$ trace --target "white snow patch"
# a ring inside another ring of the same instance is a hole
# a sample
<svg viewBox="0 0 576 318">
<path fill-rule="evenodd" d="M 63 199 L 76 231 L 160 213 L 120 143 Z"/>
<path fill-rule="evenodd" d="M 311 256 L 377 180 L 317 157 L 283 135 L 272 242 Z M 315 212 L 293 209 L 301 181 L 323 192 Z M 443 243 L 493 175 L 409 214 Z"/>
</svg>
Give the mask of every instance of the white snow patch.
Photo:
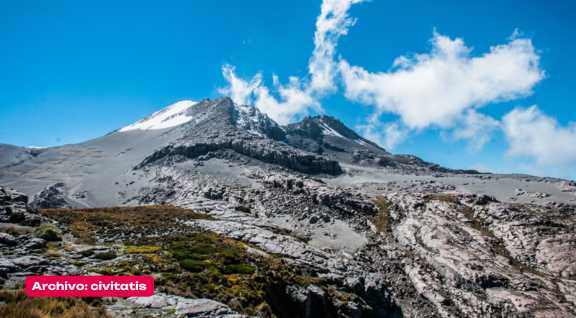
<svg viewBox="0 0 576 318">
<path fill-rule="evenodd" d="M 237 127 L 243 128 L 249 133 L 253 135 L 262 137 L 264 136 L 259 129 L 263 126 L 268 119 L 266 115 L 261 113 L 255 106 L 235 104 L 235 106 L 238 111 L 239 115 L 236 121 Z"/>
<path fill-rule="evenodd" d="M 320 126 L 322 127 L 324 136 L 325 135 L 330 135 L 342 138 L 346 138 L 343 136 L 324 122 L 320 122 Z"/>
<path fill-rule="evenodd" d="M 258 126 L 260 119 L 260 115 L 255 107 L 248 105 L 234 104 L 239 113 L 239 115 L 236 122 L 237 126 L 244 129 L 248 132 L 254 135 L 262 137 L 264 135 L 256 129 Z"/>
<path fill-rule="evenodd" d="M 134 130 L 152 130 L 163 129 L 177 126 L 190 121 L 193 118 L 187 114 L 187 110 L 198 102 L 188 100 L 184 100 L 173 104 L 159 111 L 154 113 L 150 116 L 135 123 L 120 129 L 119 132 L 124 132 Z"/>
</svg>

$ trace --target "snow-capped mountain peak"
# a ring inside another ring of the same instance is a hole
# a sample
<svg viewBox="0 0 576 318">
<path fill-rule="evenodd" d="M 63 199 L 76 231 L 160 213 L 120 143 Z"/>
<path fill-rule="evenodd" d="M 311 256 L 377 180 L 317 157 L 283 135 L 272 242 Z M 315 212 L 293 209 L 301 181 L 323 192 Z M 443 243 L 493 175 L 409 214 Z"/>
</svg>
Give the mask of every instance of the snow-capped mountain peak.
<svg viewBox="0 0 576 318">
<path fill-rule="evenodd" d="M 152 130 L 163 129 L 177 126 L 190 121 L 192 117 L 188 115 L 188 109 L 198 102 L 188 100 L 184 100 L 175 103 L 161 110 L 154 113 L 148 117 L 120 129 L 119 132 L 123 132 L 135 130 Z"/>
</svg>

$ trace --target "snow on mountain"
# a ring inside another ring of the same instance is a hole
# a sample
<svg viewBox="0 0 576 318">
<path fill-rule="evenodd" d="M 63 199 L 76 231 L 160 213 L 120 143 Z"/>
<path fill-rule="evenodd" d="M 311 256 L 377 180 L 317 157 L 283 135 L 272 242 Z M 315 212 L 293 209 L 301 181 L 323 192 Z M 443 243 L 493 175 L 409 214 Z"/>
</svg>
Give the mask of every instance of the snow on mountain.
<svg viewBox="0 0 576 318">
<path fill-rule="evenodd" d="M 154 113 L 150 116 L 135 123 L 122 128 L 118 131 L 123 132 L 135 130 L 153 130 L 169 128 L 183 124 L 190 121 L 192 117 L 188 115 L 188 109 L 198 102 L 188 100 L 184 100 L 175 103 L 159 111 Z"/>
<path fill-rule="evenodd" d="M 320 121 L 320 125 L 322 129 L 323 134 L 325 135 L 329 135 L 342 138 L 347 138 L 343 136 L 327 124 L 321 119 Z"/>
</svg>

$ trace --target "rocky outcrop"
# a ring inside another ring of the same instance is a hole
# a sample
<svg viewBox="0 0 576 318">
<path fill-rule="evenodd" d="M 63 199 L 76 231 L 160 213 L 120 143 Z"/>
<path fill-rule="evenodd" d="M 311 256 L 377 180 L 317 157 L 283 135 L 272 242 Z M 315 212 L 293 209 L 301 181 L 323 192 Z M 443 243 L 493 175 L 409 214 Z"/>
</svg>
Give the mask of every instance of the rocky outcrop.
<svg viewBox="0 0 576 318">
<path fill-rule="evenodd" d="M 60 182 L 49 186 L 44 189 L 39 193 L 34 196 L 30 204 L 30 207 L 35 209 L 58 208 L 69 208 L 70 206 L 66 199 L 66 185 Z"/>
<path fill-rule="evenodd" d="M 40 222 L 40 218 L 37 214 L 37 212 L 29 208 L 27 204 L 28 198 L 26 195 L 9 188 L 0 187 L 0 222 L 20 224 L 23 225 L 38 225 Z"/>
<path fill-rule="evenodd" d="M 319 174 L 338 175 L 343 172 L 338 162 L 326 159 L 322 157 L 293 150 L 286 147 L 278 146 L 273 146 L 270 142 L 257 140 L 252 141 L 238 140 L 233 140 L 228 142 L 218 143 L 201 143 L 183 146 L 170 145 L 152 154 L 136 167 L 136 170 L 157 162 L 181 161 L 185 159 L 193 159 L 210 154 L 217 157 L 219 151 L 231 150 L 239 154 L 268 163 L 281 166 L 295 171 L 310 174 Z"/>
<path fill-rule="evenodd" d="M 29 197 L 12 189 L 0 187 L 0 286 L 7 288 L 20 284 L 25 277 L 31 273 L 48 273 L 59 274 L 76 272 L 73 265 L 47 258 L 42 255 L 47 246 L 47 239 L 54 241 L 57 228 L 46 218 L 38 214 L 37 210 L 30 208 L 27 203 Z"/>
<path fill-rule="evenodd" d="M 397 171 L 427 173 L 449 173 L 478 174 L 476 170 L 453 170 L 423 160 L 415 156 L 409 155 L 393 155 L 375 143 L 359 135 L 345 125 L 339 120 L 330 116 L 322 115 L 311 117 L 305 117 L 302 121 L 285 126 L 286 136 L 286 142 L 293 147 L 309 152 L 315 153 L 340 162 L 362 166 L 383 167 Z"/>
<path fill-rule="evenodd" d="M 390 262 L 394 259 L 401 261 L 401 269 L 418 293 L 432 303 L 441 316 L 448 317 L 520 316 L 525 315 L 565 317 L 573 317 L 576 313 L 575 303 L 571 295 L 576 289 L 572 274 L 574 270 L 574 254 L 569 248 L 574 240 L 574 214 L 561 215 L 541 207 L 526 205 L 509 205 L 488 200 L 479 200 L 478 196 L 465 194 L 449 193 L 416 194 L 404 193 L 391 193 L 386 195 L 386 203 L 379 206 L 387 218 L 386 227 L 376 230 L 379 234 L 380 247 L 385 253 L 372 249 L 368 254 L 372 259 L 377 255 L 378 262 Z M 390 258 L 390 253 L 395 250 L 401 253 Z M 391 285 L 393 292 L 398 292 L 398 286 Z"/>
<path fill-rule="evenodd" d="M 16 166 L 39 155 L 42 151 L 42 149 L 32 148 L 27 148 L 10 145 L 4 144 L 0 144 L 0 168 L 4 169 L 12 166 Z"/>
</svg>

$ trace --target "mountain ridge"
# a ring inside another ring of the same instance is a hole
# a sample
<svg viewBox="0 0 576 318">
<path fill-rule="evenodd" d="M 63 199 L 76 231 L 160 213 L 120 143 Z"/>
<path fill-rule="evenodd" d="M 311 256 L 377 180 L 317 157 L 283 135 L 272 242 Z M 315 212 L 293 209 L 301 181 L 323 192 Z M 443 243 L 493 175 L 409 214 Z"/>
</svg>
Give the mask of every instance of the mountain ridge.
<svg viewBox="0 0 576 318">
<path fill-rule="evenodd" d="M 175 129 L 181 130 L 182 134 L 172 144 L 177 143 L 186 144 L 187 140 L 204 140 L 208 145 L 211 141 L 205 137 L 210 136 L 227 140 L 227 142 L 218 141 L 215 143 L 222 143 L 223 147 L 247 154 L 260 152 L 247 149 L 238 142 L 230 142 L 230 138 L 221 138 L 220 136 L 233 133 L 230 127 L 223 127 L 221 123 L 228 123 L 235 127 L 239 139 L 254 139 L 237 131 L 244 131 L 256 137 L 266 137 L 275 142 L 283 142 L 289 147 L 283 147 L 280 153 L 290 151 L 291 147 L 310 153 L 307 160 L 313 159 L 312 155 L 349 163 L 387 166 L 391 167 L 401 165 L 435 169 L 439 171 L 459 171 L 439 167 L 412 156 L 409 161 L 405 155 L 392 155 L 376 144 L 362 137 L 334 117 L 323 115 L 303 118 L 300 122 L 281 126 L 253 106 L 235 104 L 228 96 L 214 100 L 207 99 L 197 102 L 185 100 L 174 103 L 144 118 L 101 137 L 76 144 L 80 145 L 112 135 L 128 133 L 162 131 L 166 133 Z M 209 117 L 214 110 L 204 111 L 211 107 L 227 108 L 216 116 L 227 117 L 223 120 Z M 341 169 L 337 168 L 337 164 L 331 163 L 334 167 L 327 169 L 319 169 L 318 173 L 341 174 Z M 191 125 L 195 127 L 200 124 L 201 134 L 185 129 Z M 300 165 L 288 164 L 290 166 L 307 173 L 315 173 L 313 169 L 298 169 Z M 206 124 L 207 120 L 212 120 L 217 129 Z M 22 156 L 25 152 L 23 147 L 9 146 L 15 149 L 21 149 Z M 66 145 L 62 146 L 45 148 L 44 150 L 75 145 Z M 8 158 L 8 149 L 1 157 Z M 148 158 L 147 163 L 149 162 L 160 154 Z M 263 147 L 270 147 L 271 144 L 264 142 Z M 267 162 L 272 162 L 275 156 L 271 157 Z M 182 149 L 173 145 L 171 149 Z M 213 151 L 219 147 L 212 147 Z M 168 149 L 162 153 L 169 153 Z M 471 169 L 468 173 L 474 173 Z"/>
</svg>

